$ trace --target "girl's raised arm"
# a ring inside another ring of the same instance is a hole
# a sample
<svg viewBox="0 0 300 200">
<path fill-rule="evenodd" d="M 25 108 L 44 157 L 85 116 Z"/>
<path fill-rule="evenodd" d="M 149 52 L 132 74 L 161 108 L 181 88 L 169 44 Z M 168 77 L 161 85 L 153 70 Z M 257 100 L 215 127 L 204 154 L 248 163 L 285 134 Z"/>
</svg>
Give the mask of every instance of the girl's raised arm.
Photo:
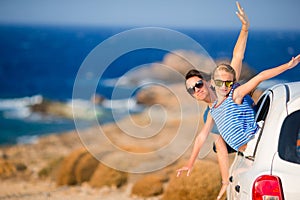
<svg viewBox="0 0 300 200">
<path fill-rule="evenodd" d="M 239 2 L 236 2 L 236 3 L 238 10 L 236 13 L 240 20 L 242 24 L 241 30 L 235 46 L 233 52 L 233 56 L 231 61 L 231 65 L 234 69 L 236 73 L 236 80 L 239 80 L 240 75 L 242 67 L 242 60 L 243 62 L 246 46 L 248 36 L 249 22 L 248 18 L 244 10 L 240 5 Z"/>
<path fill-rule="evenodd" d="M 241 104 L 242 101 L 244 96 L 249 93 L 254 89 L 263 81 L 267 80 L 276 76 L 280 74 L 289 69 L 293 68 L 298 65 L 298 64 L 300 61 L 300 54 L 295 57 L 291 57 L 293 58 L 287 63 L 281 65 L 277 67 L 265 70 L 261 72 L 257 75 L 244 84 L 236 88 L 233 94 L 233 99 L 235 103 L 240 104 Z"/>
</svg>

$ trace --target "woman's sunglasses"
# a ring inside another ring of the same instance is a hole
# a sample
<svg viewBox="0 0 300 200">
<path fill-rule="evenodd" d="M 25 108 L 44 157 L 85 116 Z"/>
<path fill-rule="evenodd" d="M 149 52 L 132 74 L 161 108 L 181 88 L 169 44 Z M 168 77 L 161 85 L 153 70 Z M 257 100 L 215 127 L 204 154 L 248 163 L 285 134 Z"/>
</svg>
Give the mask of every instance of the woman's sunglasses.
<svg viewBox="0 0 300 200">
<path fill-rule="evenodd" d="M 216 86 L 221 87 L 224 83 L 226 87 L 231 87 L 232 86 L 234 82 L 232 81 L 226 81 L 218 80 L 214 80 Z"/>
<path fill-rule="evenodd" d="M 195 88 L 198 88 L 199 89 L 203 87 L 203 85 L 204 85 L 202 80 L 199 80 L 199 81 L 195 83 L 195 85 L 189 88 L 187 88 L 188 93 L 191 95 L 193 95 L 195 92 Z"/>
</svg>

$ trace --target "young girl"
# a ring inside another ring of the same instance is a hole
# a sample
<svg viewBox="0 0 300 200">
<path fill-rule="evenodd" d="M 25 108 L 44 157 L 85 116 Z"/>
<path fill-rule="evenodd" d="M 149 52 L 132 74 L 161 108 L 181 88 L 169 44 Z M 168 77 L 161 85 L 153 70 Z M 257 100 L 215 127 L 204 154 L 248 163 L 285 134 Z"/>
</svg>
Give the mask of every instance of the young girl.
<svg viewBox="0 0 300 200">
<path fill-rule="evenodd" d="M 263 71 L 242 85 L 235 83 L 236 76 L 234 69 L 230 65 L 224 64 L 219 65 L 214 71 L 212 75 L 212 85 L 216 88 L 217 99 L 211 108 L 210 113 L 219 130 L 221 135 L 226 142 L 228 144 L 234 149 L 238 151 L 245 151 L 246 145 L 253 137 L 258 128 L 258 126 L 255 120 L 255 114 L 252 108 L 243 98 L 258 86 L 263 81 L 271 78 L 283 72 L 296 66 L 300 60 L 300 54 L 295 58 L 293 57 L 290 62 L 274 68 Z"/>
</svg>

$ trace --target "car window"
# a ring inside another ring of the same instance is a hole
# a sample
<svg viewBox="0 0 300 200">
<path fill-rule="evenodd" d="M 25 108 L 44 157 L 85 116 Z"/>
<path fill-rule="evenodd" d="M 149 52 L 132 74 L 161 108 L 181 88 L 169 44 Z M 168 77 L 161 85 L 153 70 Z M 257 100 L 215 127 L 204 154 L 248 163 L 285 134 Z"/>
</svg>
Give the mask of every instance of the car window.
<svg viewBox="0 0 300 200">
<path fill-rule="evenodd" d="M 259 99 L 254 109 L 256 112 L 256 116 L 255 118 L 256 122 L 265 121 L 266 118 L 268 114 L 271 100 L 269 99 L 272 97 L 270 97 L 272 93 L 270 92 L 268 92 L 259 98 Z M 261 135 L 263 131 L 259 131 L 261 132 L 257 133 L 254 139 L 248 143 L 247 148 L 247 155 L 246 157 L 252 160 L 254 160 L 257 148 L 258 145 L 260 141 Z"/>
<path fill-rule="evenodd" d="M 294 112 L 286 117 L 282 126 L 280 134 L 279 145 L 279 150 L 278 148 L 280 158 L 287 161 L 300 164 L 300 122 L 299 124 L 300 118 L 300 110 L 299 110 L 295 112 Z"/>
<path fill-rule="evenodd" d="M 266 118 L 269 110 L 270 103 L 270 99 L 269 95 L 266 94 L 260 98 L 256 106 L 257 113 L 256 116 L 256 120 L 257 122 L 261 121 L 265 121 Z"/>
</svg>

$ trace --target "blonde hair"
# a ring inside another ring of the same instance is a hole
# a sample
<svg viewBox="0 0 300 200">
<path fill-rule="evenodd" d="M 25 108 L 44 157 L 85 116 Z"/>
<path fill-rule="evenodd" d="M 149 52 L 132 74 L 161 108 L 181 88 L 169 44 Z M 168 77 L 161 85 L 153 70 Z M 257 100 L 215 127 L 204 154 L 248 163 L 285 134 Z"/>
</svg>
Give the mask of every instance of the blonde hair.
<svg viewBox="0 0 300 200">
<path fill-rule="evenodd" d="M 235 83 L 236 79 L 236 73 L 233 67 L 232 67 L 228 64 L 223 63 L 219 65 L 214 69 L 214 70 L 212 74 L 212 79 L 214 80 L 215 73 L 217 70 L 221 71 L 225 71 L 232 74 L 233 76 L 233 80 Z"/>
</svg>

